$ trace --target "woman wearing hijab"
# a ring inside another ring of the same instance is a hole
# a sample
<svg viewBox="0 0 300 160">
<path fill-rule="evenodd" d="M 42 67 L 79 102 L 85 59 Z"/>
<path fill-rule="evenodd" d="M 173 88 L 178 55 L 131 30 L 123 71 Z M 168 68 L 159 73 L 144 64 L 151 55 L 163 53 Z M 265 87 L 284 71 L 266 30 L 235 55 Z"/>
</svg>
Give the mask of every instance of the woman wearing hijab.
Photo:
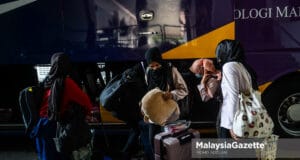
<svg viewBox="0 0 300 160">
<path fill-rule="evenodd" d="M 239 100 L 238 96 L 240 92 L 246 91 L 248 87 L 246 83 L 248 80 L 243 77 L 243 72 L 248 72 L 248 79 L 251 80 L 253 89 L 257 89 L 256 76 L 254 70 L 246 63 L 244 51 L 242 46 L 239 41 L 233 40 L 226 40 L 221 41 L 217 46 L 216 51 L 216 56 L 218 62 L 222 68 L 222 76 L 221 87 L 223 99 L 220 110 L 221 117 L 220 124 L 221 129 L 220 138 L 232 138 L 236 140 L 239 138 L 233 133 L 232 129 L 233 123 L 233 119 L 239 105 Z"/>
<path fill-rule="evenodd" d="M 66 54 L 62 53 L 54 53 L 51 58 L 51 67 L 49 72 L 42 84 L 45 89 L 40 111 L 39 110 L 40 119 L 32 134 L 32 135 L 36 140 L 36 148 L 38 155 L 39 159 L 46 160 L 62 159 L 61 155 L 56 151 L 56 149 L 53 138 L 56 136 L 56 121 L 63 116 L 66 110 L 70 107 L 70 103 L 76 103 L 85 108 L 86 114 L 90 113 L 92 106 L 92 104 L 89 98 L 81 89 L 70 76 L 71 71 L 72 67 L 69 58 Z"/>
<path fill-rule="evenodd" d="M 149 91 L 157 87 L 161 90 L 166 92 L 162 95 L 164 99 L 172 99 L 176 101 L 183 99 L 184 97 L 188 95 L 188 91 L 187 86 L 184 80 L 179 72 L 176 67 L 173 66 L 163 60 L 160 52 L 158 48 L 154 47 L 155 48 L 151 48 L 146 52 L 145 57 L 147 65 L 146 74 L 146 79 L 148 92 Z M 161 126 L 153 124 L 150 124 L 149 133 L 150 140 L 153 147 L 153 144 L 154 136 L 162 131 Z"/>
</svg>

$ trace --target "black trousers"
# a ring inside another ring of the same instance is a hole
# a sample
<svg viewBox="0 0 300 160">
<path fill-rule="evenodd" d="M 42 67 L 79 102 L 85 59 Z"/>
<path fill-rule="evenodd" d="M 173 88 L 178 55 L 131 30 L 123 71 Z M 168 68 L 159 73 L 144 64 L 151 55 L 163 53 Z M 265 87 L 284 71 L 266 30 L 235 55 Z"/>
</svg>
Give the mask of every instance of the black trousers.
<svg viewBox="0 0 300 160">
<path fill-rule="evenodd" d="M 220 127 L 219 132 L 220 130 L 219 137 L 220 138 L 225 138 L 223 139 L 230 138 L 231 138 L 230 130 L 222 127 Z M 235 160 L 243 159 L 244 160 L 254 160 L 257 158 L 235 158 Z M 253 150 L 249 151 L 249 152 L 253 152 L 254 153 L 250 153 L 253 154 L 253 157 L 255 157 L 255 151 L 251 151 Z M 231 159 L 233 158 L 220 158 L 220 160 Z"/>
<path fill-rule="evenodd" d="M 231 130 L 221 127 L 220 126 L 219 132 L 220 130 L 219 137 L 220 138 L 231 138 L 230 131 Z"/>
</svg>

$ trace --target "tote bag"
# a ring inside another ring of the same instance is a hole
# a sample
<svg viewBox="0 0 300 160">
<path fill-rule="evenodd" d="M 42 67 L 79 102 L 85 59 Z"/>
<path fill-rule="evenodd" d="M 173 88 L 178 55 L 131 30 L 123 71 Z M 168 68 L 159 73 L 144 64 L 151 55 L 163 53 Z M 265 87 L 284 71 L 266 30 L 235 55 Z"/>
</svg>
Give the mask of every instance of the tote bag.
<svg viewBox="0 0 300 160">
<path fill-rule="evenodd" d="M 246 79 L 248 79 L 247 83 L 249 87 L 249 93 L 242 93 L 242 91 L 239 95 L 239 101 L 240 101 L 238 110 L 235 114 L 233 122 L 233 131 L 237 136 L 245 138 L 263 138 L 268 137 L 272 134 L 274 126 L 274 124 L 271 118 L 268 114 L 266 109 L 263 104 L 261 100 L 261 94 L 260 92 L 253 89 L 250 81 L 247 75 L 248 74 L 244 69 L 240 69 L 244 72 L 242 72 L 242 76 Z"/>
</svg>

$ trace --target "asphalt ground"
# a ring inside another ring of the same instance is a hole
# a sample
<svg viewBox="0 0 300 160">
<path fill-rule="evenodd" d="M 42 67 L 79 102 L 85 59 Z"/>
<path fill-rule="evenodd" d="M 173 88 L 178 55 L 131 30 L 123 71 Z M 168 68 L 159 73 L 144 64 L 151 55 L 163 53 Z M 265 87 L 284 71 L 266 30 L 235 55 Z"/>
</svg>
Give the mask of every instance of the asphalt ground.
<svg viewBox="0 0 300 160">
<path fill-rule="evenodd" d="M 24 134 L 24 130 L 0 130 L 0 160 L 36 160 L 38 159 L 36 154 L 35 149 L 34 141 L 28 137 Z M 128 128 L 117 126 L 113 128 L 106 127 L 102 128 L 103 127 L 98 127 L 95 131 L 95 135 L 94 152 L 97 158 L 94 159 L 106 159 L 104 160 L 117 159 L 115 160 L 121 159 L 120 151 L 126 142 L 129 131 Z M 216 137 L 215 132 L 213 128 L 209 129 L 201 129 L 200 131 L 201 137 Z M 143 153 L 141 147 L 139 146 L 140 149 L 138 149 L 136 155 L 131 160 L 143 160 Z"/>
</svg>

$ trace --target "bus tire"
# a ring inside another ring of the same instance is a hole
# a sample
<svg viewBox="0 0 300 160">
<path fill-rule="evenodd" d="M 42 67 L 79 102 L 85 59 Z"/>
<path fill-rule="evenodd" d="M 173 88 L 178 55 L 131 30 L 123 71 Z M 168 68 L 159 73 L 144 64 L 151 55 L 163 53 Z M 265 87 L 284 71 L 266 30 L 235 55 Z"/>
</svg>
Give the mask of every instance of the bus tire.
<svg viewBox="0 0 300 160">
<path fill-rule="evenodd" d="M 262 100 L 268 111 L 274 123 L 274 133 L 282 137 L 300 137 L 300 130 L 299 126 L 300 122 L 300 84 L 300 76 L 294 76 L 292 77 L 287 77 L 283 79 L 279 82 L 275 82 L 271 87 L 266 90 L 262 96 Z"/>
</svg>

